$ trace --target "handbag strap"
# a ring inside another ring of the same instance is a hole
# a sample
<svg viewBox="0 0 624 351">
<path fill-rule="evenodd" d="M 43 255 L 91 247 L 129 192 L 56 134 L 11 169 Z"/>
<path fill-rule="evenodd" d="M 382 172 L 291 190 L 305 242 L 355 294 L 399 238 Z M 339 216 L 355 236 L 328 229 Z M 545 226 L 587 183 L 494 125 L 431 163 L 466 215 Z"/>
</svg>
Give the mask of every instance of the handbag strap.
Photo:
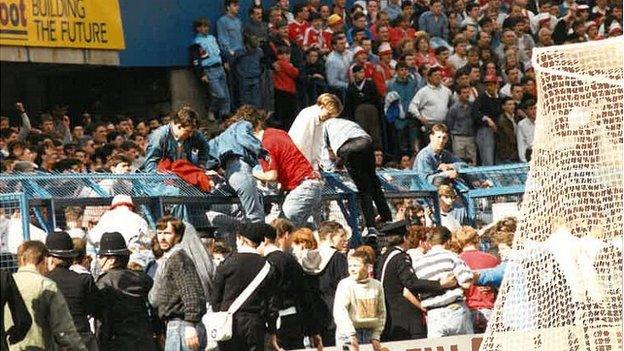
<svg viewBox="0 0 624 351">
<path fill-rule="evenodd" d="M 392 258 L 400 253 L 400 251 L 398 250 L 393 250 L 388 256 L 388 257 L 384 263 L 381 274 L 381 281 L 382 285 L 383 285 L 385 274 L 386 269 L 388 264 Z"/>
<path fill-rule="evenodd" d="M 261 270 L 251 282 L 243 291 L 234 301 L 228 309 L 227 312 L 231 314 L 234 314 L 258 287 L 268 275 L 271 266 L 269 262 L 267 261 Z"/>
</svg>

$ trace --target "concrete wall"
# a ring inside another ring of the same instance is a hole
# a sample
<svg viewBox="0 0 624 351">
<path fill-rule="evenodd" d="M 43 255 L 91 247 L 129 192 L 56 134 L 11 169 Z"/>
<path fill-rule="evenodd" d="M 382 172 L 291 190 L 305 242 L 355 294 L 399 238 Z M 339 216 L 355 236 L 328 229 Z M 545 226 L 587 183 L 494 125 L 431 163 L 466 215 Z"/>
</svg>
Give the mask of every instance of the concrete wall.
<svg viewBox="0 0 624 351">
<path fill-rule="evenodd" d="M 117 51 L 105 50 L 70 49 L 71 48 L 50 48 L 28 47 L 6 46 L 0 46 L 0 61 L 13 62 L 47 63 L 62 64 L 104 65 L 119 65 L 119 55 Z"/>
</svg>

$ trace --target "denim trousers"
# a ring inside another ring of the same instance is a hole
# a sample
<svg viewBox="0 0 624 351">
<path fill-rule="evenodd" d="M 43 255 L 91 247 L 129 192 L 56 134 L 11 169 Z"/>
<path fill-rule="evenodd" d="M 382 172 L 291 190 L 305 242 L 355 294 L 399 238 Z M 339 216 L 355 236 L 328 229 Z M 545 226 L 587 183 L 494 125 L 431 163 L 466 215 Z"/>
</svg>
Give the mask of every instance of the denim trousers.
<svg viewBox="0 0 624 351">
<path fill-rule="evenodd" d="M 257 222 L 264 221 L 265 214 L 263 205 L 257 187 L 256 181 L 252 174 L 252 167 L 244 161 L 238 157 L 230 157 L 226 163 L 226 178 L 229 185 L 234 190 L 240 201 L 246 218 L 252 222 Z"/>
<path fill-rule="evenodd" d="M 189 323 L 177 319 L 168 321 L 166 331 L 165 351 L 190 351 L 193 349 L 186 347 L 185 334 L 185 327 Z M 205 329 L 202 323 L 197 323 L 195 326 L 199 340 L 200 346 L 197 350 L 203 350 L 206 346 L 206 336 Z"/>
<path fill-rule="evenodd" d="M 312 217 L 315 229 L 320 222 L 320 217 L 322 204 L 321 200 L 323 185 L 322 181 L 318 180 L 305 180 L 298 186 L 289 192 L 286 196 L 282 205 L 282 212 L 286 218 L 290 220 L 297 227 L 301 227 L 307 224 L 310 217 Z"/>
<path fill-rule="evenodd" d="M 230 114 L 230 96 L 225 72 L 222 66 L 216 66 L 218 67 L 205 68 L 205 73 L 208 79 L 208 84 L 210 92 L 211 98 L 210 108 L 212 112 L 219 113 L 220 117 Z"/>
<path fill-rule="evenodd" d="M 445 307 L 430 309 L 427 312 L 427 338 L 432 338 L 456 335 L 473 334 L 473 329 L 472 316 L 470 311 L 464 302 L 458 302 Z"/>
<path fill-rule="evenodd" d="M 359 345 L 370 344 L 372 341 L 372 329 L 356 329 L 356 335 Z M 339 333 L 337 333 L 336 338 L 336 350 L 349 350 L 349 345 L 351 345 L 350 335 Z"/>
</svg>

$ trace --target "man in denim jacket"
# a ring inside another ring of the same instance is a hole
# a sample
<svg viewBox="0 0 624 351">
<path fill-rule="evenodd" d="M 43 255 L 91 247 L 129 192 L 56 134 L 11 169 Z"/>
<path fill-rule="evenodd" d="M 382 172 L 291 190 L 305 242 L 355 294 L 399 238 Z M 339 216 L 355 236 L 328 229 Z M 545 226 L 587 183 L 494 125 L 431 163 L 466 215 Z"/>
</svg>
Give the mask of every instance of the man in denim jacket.
<svg viewBox="0 0 624 351">
<path fill-rule="evenodd" d="M 204 167 L 209 159 L 208 146 L 208 142 L 201 132 L 196 130 L 197 116 L 196 112 L 187 107 L 183 107 L 173 116 L 172 121 L 168 124 L 160 127 L 150 134 L 144 162 L 140 169 L 144 172 L 156 172 L 158 165 L 160 161 L 167 158 L 173 161 L 184 159 L 200 167 Z"/>
</svg>

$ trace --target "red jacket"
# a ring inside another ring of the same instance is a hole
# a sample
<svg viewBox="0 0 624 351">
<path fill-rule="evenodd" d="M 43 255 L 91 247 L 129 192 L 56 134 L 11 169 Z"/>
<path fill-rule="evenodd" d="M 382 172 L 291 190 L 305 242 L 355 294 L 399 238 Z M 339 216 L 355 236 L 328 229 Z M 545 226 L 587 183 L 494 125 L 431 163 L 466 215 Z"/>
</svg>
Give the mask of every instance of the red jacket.
<svg viewBox="0 0 624 351">
<path fill-rule="evenodd" d="M 299 70 L 292 65 L 289 61 L 279 59 L 275 62 L 279 65 L 279 70 L 274 70 L 273 73 L 274 89 L 287 92 L 292 94 L 296 94 L 296 84 L 295 80 L 299 75 Z"/>
<path fill-rule="evenodd" d="M 389 38 L 390 44 L 392 48 L 397 48 L 401 40 L 406 38 L 414 40 L 416 31 L 412 28 L 404 29 L 400 27 L 391 27 L 389 33 Z"/>
<path fill-rule="evenodd" d="M 307 23 L 309 22 L 304 21 L 300 23 L 296 21 L 288 24 L 289 36 L 290 40 L 294 42 L 301 47 L 303 44 L 304 36 L 306 29 L 311 26 Z"/>
<path fill-rule="evenodd" d="M 180 159 L 173 162 L 169 159 L 165 158 L 158 163 L 157 170 L 162 173 L 174 173 L 189 184 L 195 186 L 205 192 L 209 192 L 211 189 L 210 180 L 205 173 L 205 171 L 186 160 Z"/>
</svg>

